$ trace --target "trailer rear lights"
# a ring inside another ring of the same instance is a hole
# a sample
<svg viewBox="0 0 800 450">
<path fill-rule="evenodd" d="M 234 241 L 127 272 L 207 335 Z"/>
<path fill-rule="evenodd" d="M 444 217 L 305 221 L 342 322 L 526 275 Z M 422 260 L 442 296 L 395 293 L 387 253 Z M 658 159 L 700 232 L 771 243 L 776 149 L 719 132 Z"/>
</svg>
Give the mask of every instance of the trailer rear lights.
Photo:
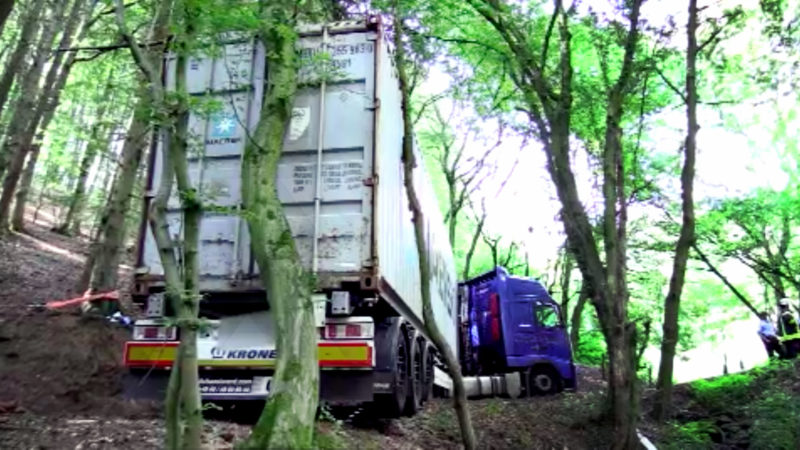
<svg viewBox="0 0 800 450">
<path fill-rule="evenodd" d="M 493 317 L 491 320 L 491 336 L 493 341 L 498 341 L 500 338 L 500 322 L 498 317 Z"/>
<path fill-rule="evenodd" d="M 138 341 L 172 341 L 176 340 L 177 331 L 176 327 L 168 326 L 160 326 L 146 325 L 144 326 L 134 326 L 133 336 L 133 340 Z"/>
<path fill-rule="evenodd" d="M 366 323 L 330 323 L 325 326 L 323 339 L 369 339 L 373 338 L 374 332 L 372 323 L 364 322 Z"/>
<path fill-rule="evenodd" d="M 499 314 L 499 298 L 497 293 L 491 293 L 489 299 L 489 310 L 491 315 L 494 316 L 498 316 Z"/>
</svg>

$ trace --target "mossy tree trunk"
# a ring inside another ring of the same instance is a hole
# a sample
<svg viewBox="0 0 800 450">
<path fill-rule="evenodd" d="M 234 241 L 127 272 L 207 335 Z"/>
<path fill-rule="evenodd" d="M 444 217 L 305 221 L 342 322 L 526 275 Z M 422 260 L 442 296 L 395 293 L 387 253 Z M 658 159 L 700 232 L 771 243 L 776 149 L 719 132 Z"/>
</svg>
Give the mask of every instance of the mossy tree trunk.
<svg viewBox="0 0 800 450">
<path fill-rule="evenodd" d="M 176 312 L 181 338 L 169 382 L 166 403 L 166 447 L 170 449 L 184 448 L 188 450 L 201 448 L 203 422 L 198 380 L 197 351 L 197 334 L 199 326 L 199 272 L 198 259 L 199 229 L 202 216 L 202 206 L 199 194 L 191 185 L 187 156 L 188 144 L 188 122 L 189 106 L 186 86 L 187 54 L 187 43 L 191 40 L 196 6 L 192 0 L 179 0 L 161 3 L 156 11 L 157 23 L 163 15 L 165 23 L 170 23 L 169 16 L 172 9 L 172 29 L 176 31 L 172 49 L 176 55 L 176 91 L 166 93 L 161 82 L 161 64 L 139 47 L 126 27 L 122 0 L 116 0 L 116 17 L 120 32 L 130 48 L 135 61 L 149 83 L 150 99 L 155 118 L 165 114 L 166 118 L 160 125 L 169 137 L 167 148 L 162 153 L 162 176 L 158 194 L 150 211 L 150 221 L 164 271 L 167 298 Z M 172 189 L 173 177 L 177 183 L 177 193 L 181 203 L 183 236 L 179 252 L 175 247 L 166 218 L 167 203 Z M 181 253 L 182 268 L 175 253 Z"/>
<path fill-rule="evenodd" d="M 431 270 L 425 235 L 425 219 L 414 182 L 414 170 L 416 166 L 416 158 L 413 145 L 413 122 L 411 110 L 411 95 L 407 72 L 407 59 L 403 41 L 405 29 L 401 18 L 402 14 L 396 2 L 393 13 L 394 23 L 395 64 L 397 68 L 401 97 L 403 120 L 402 160 L 403 164 L 404 185 L 412 214 L 419 265 L 420 285 L 423 310 L 423 318 L 427 334 L 430 338 L 444 360 L 453 384 L 453 404 L 459 423 L 462 440 L 465 448 L 469 450 L 476 448 L 476 439 L 470 416 L 460 365 L 454 352 L 447 342 L 436 324 L 431 303 Z"/>
<path fill-rule="evenodd" d="M 313 280 L 302 265 L 278 196 L 275 183 L 285 130 L 290 119 L 297 85 L 298 63 L 295 47 L 297 41 L 295 1 L 281 0 L 261 4 L 262 23 L 260 37 L 266 49 L 268 73 L 261 116 L 252 138 L 246 146 L 242 169 L 242 196 L 253 252 L 275 321 L 277 360 L 269 399 L 249 439 L 242 445 L 246 448 L 309 448 L 312 444 L 315 417 L 318 401 L 317 330 L 314 323 L 312 302 Z"/>
</svg>

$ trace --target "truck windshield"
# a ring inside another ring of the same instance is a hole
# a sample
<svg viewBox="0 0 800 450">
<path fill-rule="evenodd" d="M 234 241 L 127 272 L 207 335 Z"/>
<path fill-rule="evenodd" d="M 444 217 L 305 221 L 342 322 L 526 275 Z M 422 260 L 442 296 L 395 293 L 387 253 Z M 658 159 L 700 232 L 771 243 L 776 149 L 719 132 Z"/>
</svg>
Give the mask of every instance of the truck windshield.
<svg viewBox="0 0 800 450">
<path fill-rule="evenodd" d="M 535 314 L 537 322 L 541 327 L 548 328 L 553 328 L 561 326 L 560 317 L 555 307 L 551 305 L 544 305 L 540 304 L 535 306 Z"/>
</svg>

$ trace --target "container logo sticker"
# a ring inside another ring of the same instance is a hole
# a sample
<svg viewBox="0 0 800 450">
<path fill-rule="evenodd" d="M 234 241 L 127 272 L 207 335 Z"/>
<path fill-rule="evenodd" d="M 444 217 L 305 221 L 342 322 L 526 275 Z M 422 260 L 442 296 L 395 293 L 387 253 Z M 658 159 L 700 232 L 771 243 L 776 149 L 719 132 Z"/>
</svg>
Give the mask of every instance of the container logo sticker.
<svg viewBox="0 0 800 450">
<path fill-rule="evenodd" d="M 234 115 L 229 113 L 220 113 L 212 117 L 212 128 L 210 134 L 212 138 L 230 138 L 234 137 L 236 129 L 236 119 Z"/>
</svg>

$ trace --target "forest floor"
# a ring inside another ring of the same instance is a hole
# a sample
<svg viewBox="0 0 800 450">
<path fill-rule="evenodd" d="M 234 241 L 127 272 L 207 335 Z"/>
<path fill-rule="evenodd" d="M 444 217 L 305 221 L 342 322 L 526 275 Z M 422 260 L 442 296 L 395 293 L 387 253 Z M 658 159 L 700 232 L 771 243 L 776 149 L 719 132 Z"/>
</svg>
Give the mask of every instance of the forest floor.
<svg viewBox="0 0 800 450">
<path fill-rule="evenodd" d="M 158 405 L 121 399 L 123 368 L 121 364 L 122 345 L 130 333 L 125 328 L 105 320 L 81 317 L 77 306 L 49 312 L 41 307 L 44 302 L 79 296 L 74 286 L 80 274 L 89 244 L 83 239 L 65 237 L 51 232 L 48 223 L 29 224 L 25 234 L 13 233 L 0 242 L 0 448 L 53 449 L 135 448 L 139 449 L 160 448 L 163 441 L 163 423 Z M 469 402 L 480 448 L 578 449 L 608 448 L 610 433 L 608 424 L 598 420 L 605 386 L 598 369 L 580 367 L 579 372 L 579 390 L 555 396 L 516 400 L 496 398 Z M 321 420 L 318 425 L 317 444 L 320 448 L 389 448 L 394 449 L 459 448 L 458 425 L 447 399 L 429 401 L 423 412 L 414 417 L 395 420 L 371 420 L 367 411 L 350 420 Z M 639 426 L 643 434 L 686 443 L 682 448 L 693 448 L 690 440 L 699 434 L 716 448 L 740 448 L 741 438 L 731 447 L 718 440 L 720 425 L 707 417 L 719 413 L 699 406 L 690 387 L 676 387 L 676 397 L 684 414 L 675 424 L 660 428 L 646 422 Z M 239 414 L 236 423 L 219 416 L 206 422 L 205 441 L 210 448 L 230 448 L 248 434 L 255 415 L 244 417 Z M 120 303 L 124 312 L 134 313 L 123 295 Z M 747 434 L 750 425 L 743 423 L 738 432 Z M 130 269 L 123 266 L 121 279 L 125 279 Z M 729 416 L 727 426 L 738 420 Z"/>
</svg>

